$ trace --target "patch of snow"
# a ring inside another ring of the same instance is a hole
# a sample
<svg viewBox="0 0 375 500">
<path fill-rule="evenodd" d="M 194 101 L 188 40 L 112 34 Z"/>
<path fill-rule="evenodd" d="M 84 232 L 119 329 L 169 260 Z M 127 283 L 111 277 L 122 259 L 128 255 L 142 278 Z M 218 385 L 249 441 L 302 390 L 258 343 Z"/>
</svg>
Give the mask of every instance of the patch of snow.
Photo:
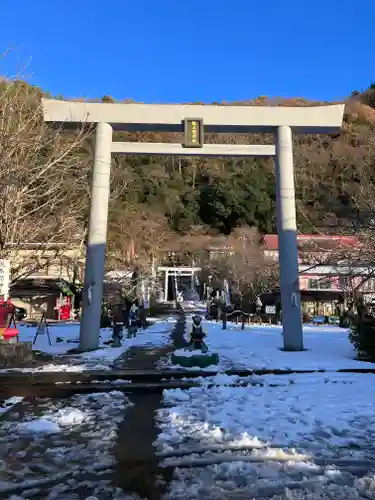
<svg viewBox="0 0 375 500">
<path fill-rule="evenodd" d="M 122 385 L 126 385 L 134 383 L 131 381 L 133 380 L 121 379 L 117 379 L 115 380 L 93 380 L 89 383 L 92 384 L 103 384 Z M 78 383 L 82 383 L 80 382 L 75 382 Z"/>
<path fill-rule="evenodd" d="M 179 434 L 183 431 L 184 436 L 194 439 L 197 431 L 200 439 L 212 439 L 213 434 L 221 442 L 234 438 L 238 441 L 250 434 L 258 439 L 289 446 L 306 445 L 314 440 L 309 437 L 323 427 L 327 430 L 320 437 L 320 443 L 348 445 L 354 441 L 363 440 L 368 443 L 371 432 L 375 432 L 375 401 L 372 397 L 372 387 L 375 382 L 375 375 L 369 374 L 332 373 L 328 376 L 324 373 L 283 376 L 271 375 L 253 378 L 253 384 L 242 387 L 229 387 L 225 385 L 218 385 L 208 390 L 204 387 L 196 387 L 185 390 L 177 389 L 164 391 L 164 400 L 167 407 L 168 424 L 163 426 L 163 432 L 167 432 L 177 426 Z M 357 402 L 353 408 L 353 399 Z M 184 423 L 181 429 L 179 422 Z M 226 384 L 227 375 L 223 380 Z"/>
<path fill-rule="evenodd" d="M 240 379 L 240 377 L 236 375 L 232 375 L 232 376 L 226 374 L 220 373 L 213 377 L 201 378 L 201 383 L 205 384 L 209 383 L 215 385 L 232 385 L 238 383 Z"/>
<path fill-rule="evenodd" d="M 56 433 L 60 432 L 60 428 L 56 422 L 42 418 L 34 420 L 18 424 L 18 432 L 21 434 L 25 434 L 44 433 L 49 434 Z"/>
<path fill-rule="evenodd" d="M 375 402 L 373 395 L 375 375 L 342 373 L 253 377 L 253 383 L 244 387 L 228 387 L 227 383 L 236 380 L 219 375 L 215 377 L 218 385 L 208 390 L 205 386 L 181 390 L 164 390 L 164 407 L 158 411 L 157 417 L 160 433 L 155 443 L 157 450 L 170 456 L 164 464 L 197 464 L 193 467 L 178 467 L 166 498 L 176 500 L 237 498 L 280 499 L 357 498 L 359 493 L 368 498 L 373 498 L 373 489 L 375 468 L 373 438 L 375 434 Z M 188 449 L 188 455 L 179 458 L 178 453 Z M 292 493 L 284 496 L 286 489 Z"/>
<path fill-rule="evenodd" d="M 60 427 L 67 427 L 75 425 L 79 425 L 83 423 L 87 417 L 87 416 L 84 412 L 77 408 L 76 409 L 60 410 L 56 416 L 56 421 Z"/>
<path fill-rule="evenodd" d="M 57 400 L 43 399 L 32 401 L 23 400 L 22 411 L 9 413 L 0 427 L 0 464 L 4 465 L 1 470 L 0 495 L 10 499 L 12 493 L 23 498 L 31 497 L 31 490 L 35 490 L 34 496 L 58 500 L 65 500 L 69 498 L 80 498 L 82 487 L 86 490 L 86 497 L 93 496 L 105 500 L 127 498 L 122 491 L 108 483 L 108 473 L 113 473 L 114 461 L 113 450 L 117 437 L 117 428 L 126 415 L 125 411 L 131 404 L 127 397 L 117 390 L 107 393 L 95 393 Z M 84 480 L 91 475 L 95 480 Z"/>
<path fill-rule="evenodd" d="M 192 350 L 181 348 L 183 349 L 178 349 L 174 351 L 174 354 L 177 356 L 189 357 L 204 356 L 212 355 L 213 353 L 210 351 L 202 352 L 204 351 L 196 350 Z"/>
<path fill-rule="evenodd" d="M 70 323 L 54 324 L 48 325 L 52 345 L 50 347 L 48 340 L 47 333 L 39 334 L 33 347 L 33 349 L 43 352 L 55 355 L 59 355 L 66 354 L 71 349 L 78 347 L 79 339 L 79 323 L 75 322 Z M 24 324 L 17 325 L 20 333 L 20 340 L 22 341 L 33 342 L 37 331 L 37 326 L 33 326 Z M 56 342 L 58 338 L 62 339 L 62 342 Z"/>
<path fill-rule="evenodd" d="M 43 417 L 38 419 L 32 420 L 18 424 L 18 429 L 20 433 L 55 433 L 60 431 L 65 428 L 81 425 L 88 417 L 86 413 L 77 408 L 63 408 L 54 413 L 50 413 L 46 418 Z"/>
<path fill-rule="evenodd" d="M 125 384 L 130 384 L 134 382 L 132 380 L 122 379 L 115 379 L 117 380 L 109 381 L 107 382 L 114 384 L 120 384 L 118 385 Z"/>
<path fill-rule="evenodd" d="M 189 311 L 193 310 L 197 312 L 206 313 L 207 311 L 207 304 L 206 302 L 192 301 L 184 301 L 180 303 L 181 306 L 184 311 Z"/>
<path fill-rule="evenodd" d="M 220 372 L 230 369 L 272 369 L 295 370 L 331 370 L 361 368 L 375 368 L 375 363 L 363 362 L 355 359 L 356 354 L 348 338 L 348 330 L 334 326 L 314 326 L 308 325 L 303 327 L 305 352 L 286 352 L 282 350 L 283 342 L 281 326 L 267 325 L 268 326 L 248 325 L 242 330 L 240 325 L 228 324 L 227 329 L 223 331 L 221 322 L 206 321 L 203 324 L 203 329 L 207 335 L 205 341 L 211 352 L 218 353 L 220 360 L 219 365 L 207 367 L 205 371 L 216 371 Z M 160 365 L 164 368 L 171 367 L 176 370 L 182 367 L 171 365 L 170 359 L 160 361 Z M 186 323 L 187 332 L 191 332 L 191 317 Z"/>
<path fill-rule="evenodd" d="M 14 396 L 3 401 L 1 405 L 0 406 L 0 415 L 5 413 L 9 411 L 17 404 L 23 401 L 24 398 L 22 397 Z"/>
<path fill-rule="evenodd" d="M 48 341 L 48 337 L 46 333 L 38 335 L 35 343 L 32 348 L 50 354 L 65 354 L 70 350 L 78 346 L 79 342 L 79 332 L 80 324 L 77 322 L 69 322 L 71 323 L 49 324 L 48 327 L 52 343 L 51 347 Z M 147 318 L 155 323 L 145 330 L 139 330 L 139 334 L 146 332 L 152 331 L 157 334 L 164 330 L 164 323 L 175 323 L 175 317 L 169 317 L 167 318 Z M 38 327 L 19 323 L 18 328 L 20 332 L 20 340 L 23 341 L 33 342 Z M 106 343 L 112 338 L 112 328 L 103 328 L 100 332 L 100 347 L 107 349 Z M 123 339 L 134 341 L 135 339 Z M 61 341 L 57 342 L 58 337 Z"/>
<path fill-rule="evenodd" d="M 69 363 L 49 363 L 36 368 L 19 368 L 1 369 L 0 372 L 18 371 L 19 372 L 31 373 L 40 371 L 55 372 L 64 371 L 77 372 L 81 372 L 89 370 L 111 370 L 111 366 L 114 361 L 132 347 L 139 346 L 143 347 L 162 346 L 167 345 L 170 341 L 170 335 L 175 325 L 176 319 L 172 317 L 164 321 L 160 321 L 156 322 L 145 330 L 139 330 L 135 338 L 126 338 L 126 331 L 122 343 L 122 347 L 115 348 L 105 343 L 112 339 L 112 328 L 102 329 L 100 335 L 100 345 L 99 349 L 76 355 L 71 355 L 65 359 L 69 360 Z M 47 334 L 39 335 L 36 343 L 32 348 L 48 353 L 58 355 L 66 354 L 67 351 L 78 346 L 79 332 L 79 324 L 70 324 L 57 327 L 53 326 L 49 326 L 52 343 L 49 347 Z M 35 335 L 36 327 L 20 326 L 20 341 L 32 341 Z M 57 337 L 64 340 L 60 343 L 55 342 Z"/>
</svg>

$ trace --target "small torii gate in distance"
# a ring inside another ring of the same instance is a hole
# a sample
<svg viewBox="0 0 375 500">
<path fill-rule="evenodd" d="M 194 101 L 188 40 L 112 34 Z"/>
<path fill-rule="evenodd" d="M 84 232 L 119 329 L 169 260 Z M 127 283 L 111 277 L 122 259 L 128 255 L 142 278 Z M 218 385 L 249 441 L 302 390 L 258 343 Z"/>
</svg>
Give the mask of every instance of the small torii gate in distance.
<svg viewBox="0 0 375 500">
<path fill-rule="evenodd" d="M 43 99 L 44 121 L 68 125 L 90 123 L 96 124 L 96 138 L 92 177 L 91 199 L 83 297 L 83 311 L 80 328 L 80 349 L 85 350 L 97 348 L 99 343 L 100 323 L 107 231 L 108 203 L 110 191 L 111 154 L 143 155 L 214 156 L 225 157 L 273 156 L 276 160 L 276 202 L 279 251 L 281 299 L 283 315 L 283 328 L 284 350 L 303 351 L 303 341 L 299 281 L 292 133 L 337 133 L 341 129 L 344 110 L 344 104 L 312 107 L 190 105 L 125 104 L 74 102 Z M 111 137 L 114 130 L 185 132 L 185 144 L 169 143 L 114 142 Z M 275 145 L 204 144 L 204 132 L 211 133 L 274 133 Z"/>
<path fill-rule="evenodd" d="M 201 272 L 201 267 L 195 267 L 173 266 L 175 267 L 167 266 L 158 266 L 158 272 L 164 273 L 164 302 L 168 302 L 169 288 L 169 277 L 175 277 L 173 278 L 182 277 L 190 277 L 190 288 L 192 289 L 194 285 L 194 280 L 196 273 Z"/>
</svg>

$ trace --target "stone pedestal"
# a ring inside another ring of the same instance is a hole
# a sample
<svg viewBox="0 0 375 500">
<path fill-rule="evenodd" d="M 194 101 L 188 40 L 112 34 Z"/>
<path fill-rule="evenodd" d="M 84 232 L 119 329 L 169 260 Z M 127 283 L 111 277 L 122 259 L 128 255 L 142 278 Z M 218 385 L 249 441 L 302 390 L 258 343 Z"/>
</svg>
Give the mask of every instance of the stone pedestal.
<svg viewBox="0 0 375 500">
<path fill-rule="evenodd" d="M 21 365 L 27 362 L 33 361 L 32 342 L 22 342 L 10 343 L 0 342 L 0 367 L 4 367 L 15 366 Z"/>
</svg>

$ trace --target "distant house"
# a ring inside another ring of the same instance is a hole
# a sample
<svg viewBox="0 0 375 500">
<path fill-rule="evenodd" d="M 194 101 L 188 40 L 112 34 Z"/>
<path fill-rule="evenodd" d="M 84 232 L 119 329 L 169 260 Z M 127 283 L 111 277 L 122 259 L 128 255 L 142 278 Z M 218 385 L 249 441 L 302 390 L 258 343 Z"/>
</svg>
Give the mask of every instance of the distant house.
<svg viewBox="0 0 375 500">
<path fill-rule="evenodd" d="M 311 314 L 335 314 L 343 301 L 344 295 L 349 295 L 354 289 L 363 294 L 365 302 L 371 302 L 375 296 L 375 267 L 361 263 L 361 245 L 357 237 L 345 236 L 311 235 L 297 235 L 300 277 L 299 281 L 304 311 Z M 278 235 L 265 235 L 263 239 L 263 246 L 266 258 L 278 262 Z"/>
<path fill-rule="evenodd" d="M 7 250 L 11 264 L 11 272 L 10 297 L 15 304 L 26 309 L 29 316 L 39 316 L 41 311 L 45 311 L 50 318 L 55 317 L 56 313 L 56 307 L 60 298 L 62 282 L 72 282 L 75 275 L 78 280 L 82 280 L 82 271 L 84 267 L 84 250 L 78 245 L 76 246 L 61 242 L 52 244 L 26 243 L 13 247 L 9 246 Z"/>
</svg>

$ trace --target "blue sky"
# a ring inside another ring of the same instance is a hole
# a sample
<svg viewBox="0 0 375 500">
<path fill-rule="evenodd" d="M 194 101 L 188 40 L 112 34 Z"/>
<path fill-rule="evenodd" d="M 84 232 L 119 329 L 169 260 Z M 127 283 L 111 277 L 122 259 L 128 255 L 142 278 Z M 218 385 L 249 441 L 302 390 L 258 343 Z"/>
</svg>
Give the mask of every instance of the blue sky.
<svg viewBox="0 0 375 500">
<path fill-rule="evenodd" d="M 111 95 L 119 99 L 131 98 L 143 102 L 229 101 L 252 98 L 261 95 L 290 97 L 295 96 L 326 100 L 340 99 L 355 89 L 365 88 L 375 77 L 374 55 L 375 39 L 375 0 L 316 0 L 308 2 L 293 0 L 192 0 L 188 1 L 170 0 L 1 0 L 2 24 L 0 34 L 0 50 L 12 46 L 12 50 L 0 63 L 0 74 L 25 74 L 29 80 L 54 94 L 62 94 L 67 97 L 83 96 L 89 98 Z"/>
</svg>

